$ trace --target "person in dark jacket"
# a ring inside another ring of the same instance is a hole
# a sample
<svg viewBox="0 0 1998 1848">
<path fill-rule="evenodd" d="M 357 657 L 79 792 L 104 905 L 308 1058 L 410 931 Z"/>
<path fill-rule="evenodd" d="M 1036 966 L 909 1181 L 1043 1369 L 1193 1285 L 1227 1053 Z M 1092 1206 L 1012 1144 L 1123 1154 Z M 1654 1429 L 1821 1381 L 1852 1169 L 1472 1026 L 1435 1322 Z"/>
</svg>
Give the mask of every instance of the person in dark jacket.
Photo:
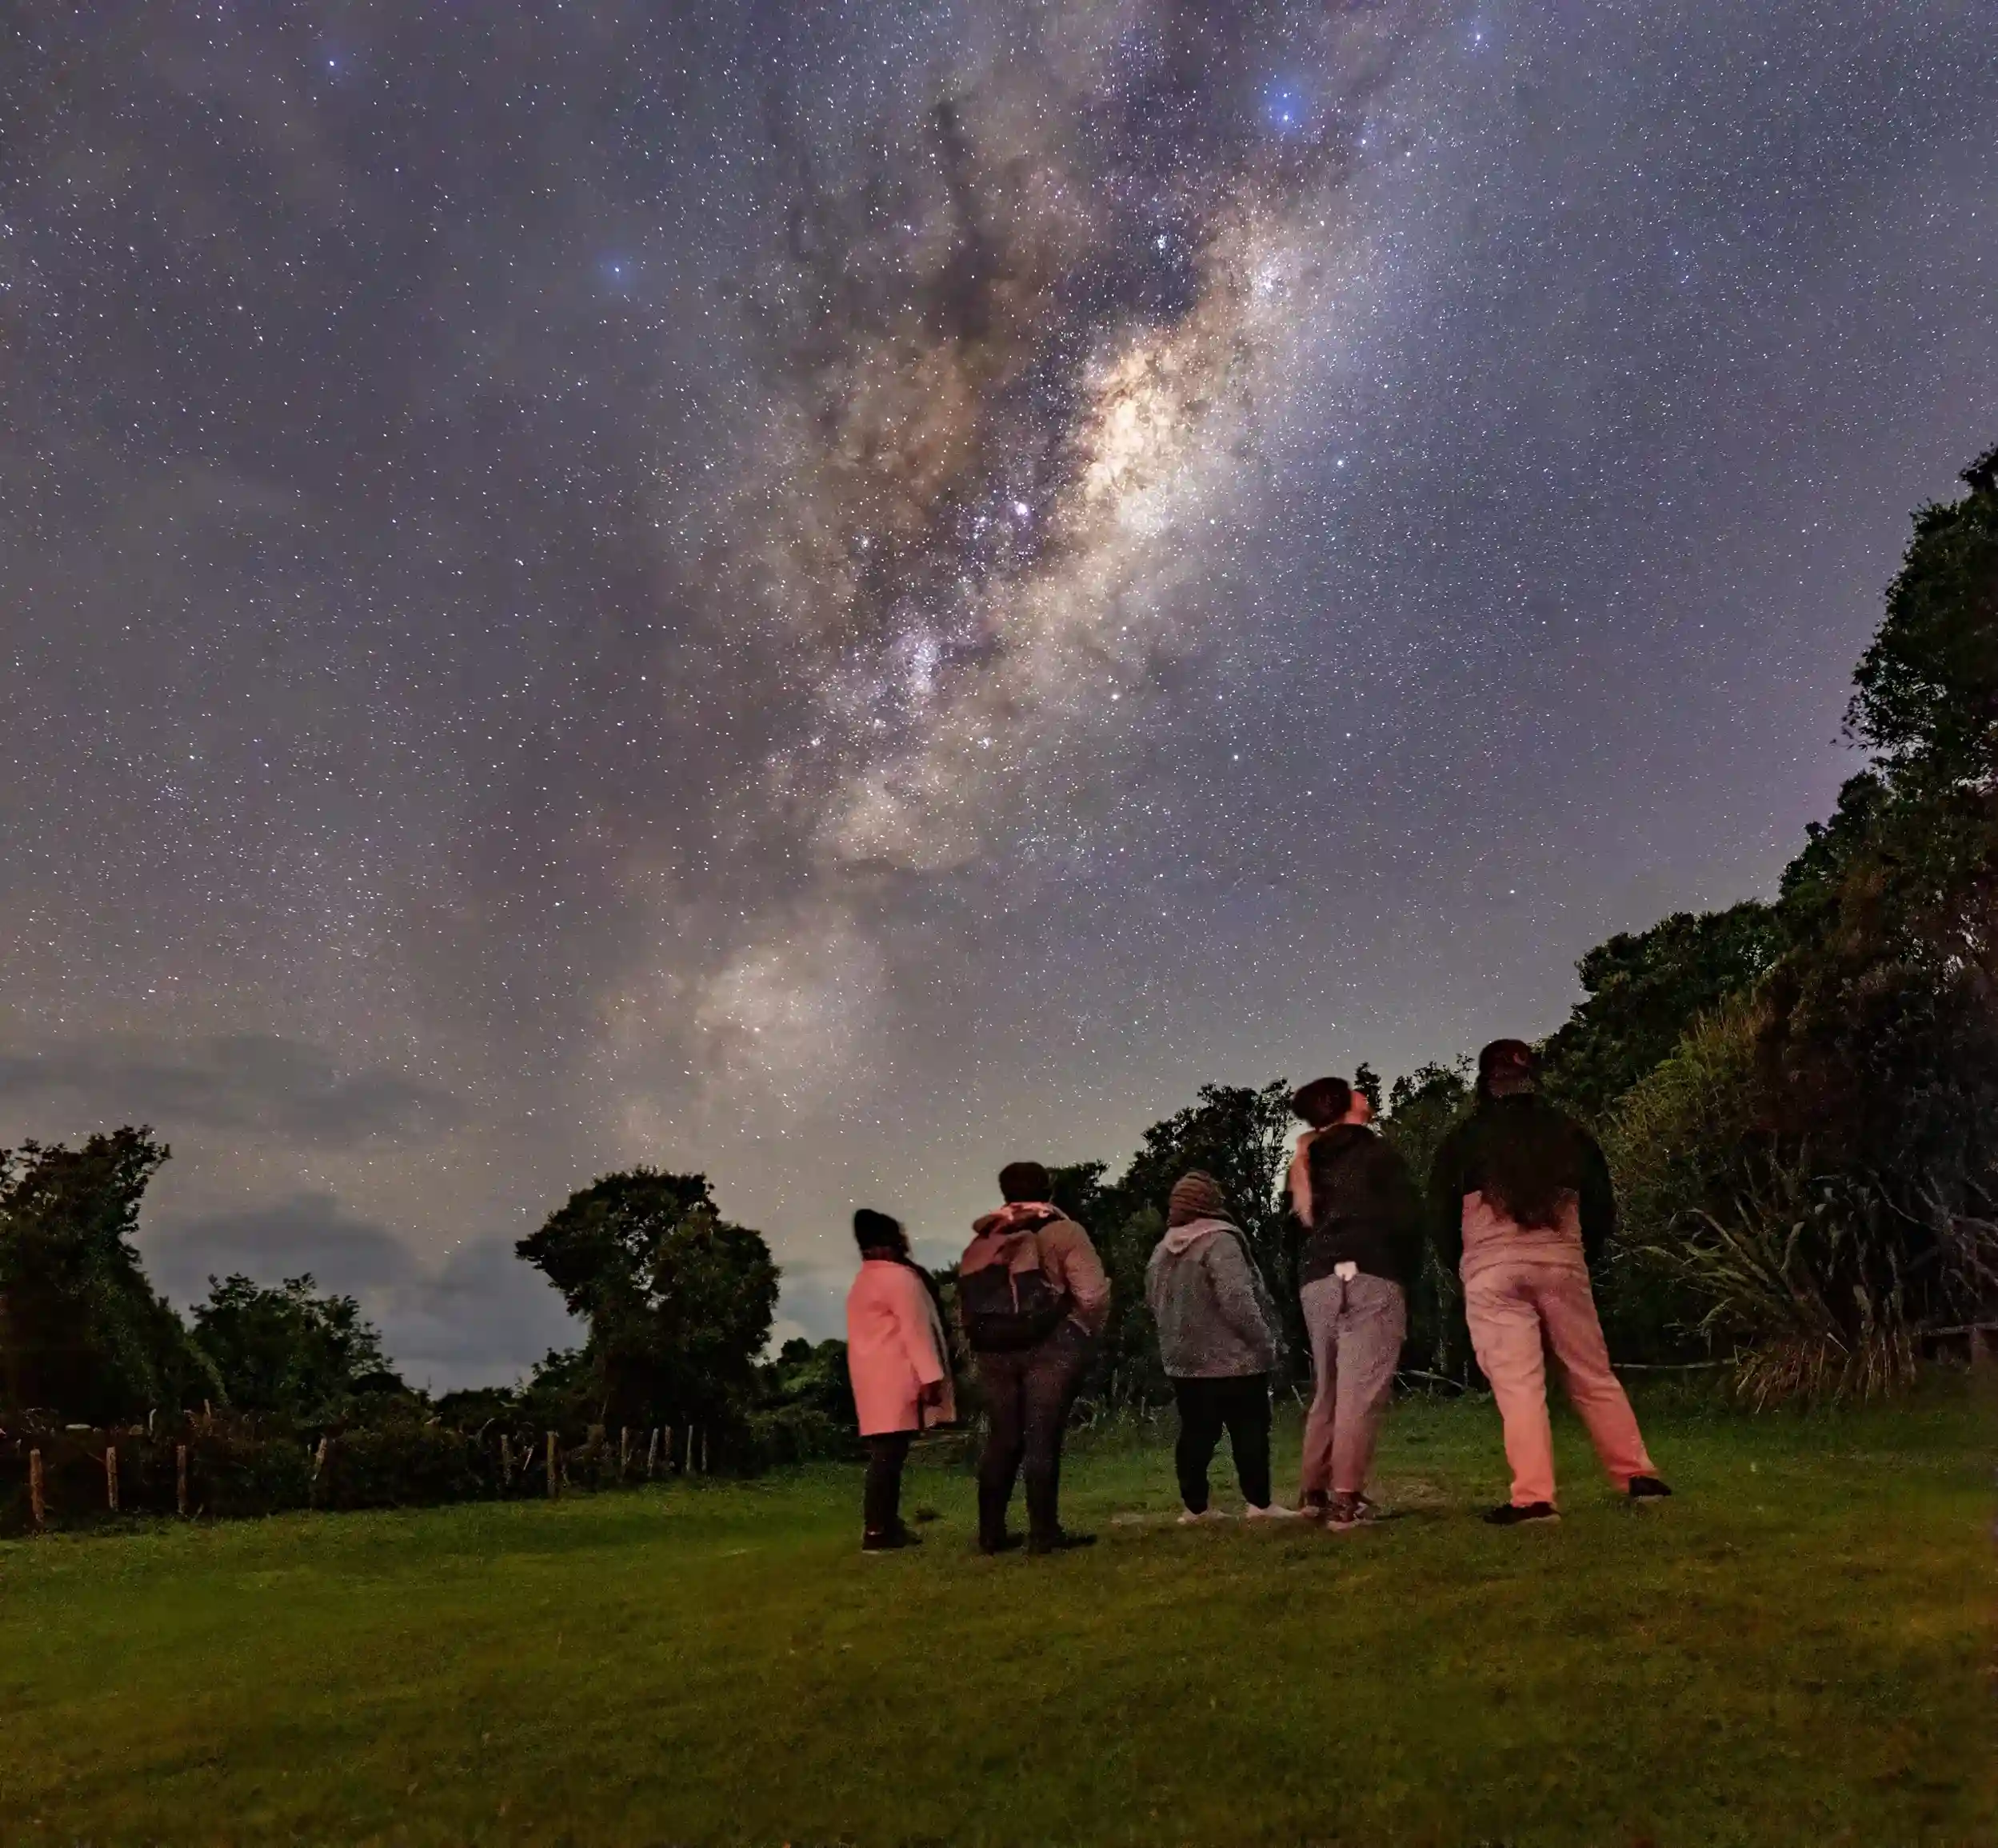
<svg viewBox="0 0 1998 1848">
<path fill-rule="evenodd" d="M 1379 1431 L 1406 1332 L 1406 1293 L 1421 1262 L 1424 1222 L 1420 1192 L 1401 1156 L 1373 1129 L 1370 1100 L 1341 1078 L 1321 1078 L 1294 1105 L 1315 1129 L 1302 1141 L 1309 1217 L 1299 1262 L 1300 1298 L 1311 1345 L 1316 1387 L 1305 1432 L 1301 1503 L 1337 1531 L 1380 1518 L 1381 1510 L 1365 1493 Z"/>
<path fill-rule="evenodd" d="M 975 1358 L 989 1426 L 978 1472 L 979 1546 L 987 1554 L 1007 1550 L 1017 1543 L 1005 1526 L 1015 1480 L 1024 1478 L 1029 1553 L 1052 1553 L 1094 1544 L 1094 1535 L 1065 1530 L 1059 1519 L 1060 1464 L 1067 1418 L 1098 1348 L 1111 1302 L 1109 1278 L 1085 1230 L 1049 1201 L 1052 1178 L 1038 1162 L 1016 1162 L 1002 1169 L 998 1178 L 1005 1205 L 978 1219 L 959 1267 L 959 1314 Z M 969 1305 L 995 1281 L 1013 1304 L 1045 1302 L 1053 1306 L 1047 1332 L 1016 1346 L 982 1346 Z"/>
<path fill-rule="evenodd" d="M 1511 1498 L 1485 1517 L 1498 1526 L 1557 1518 L 1544 1354 L 1550 1348 L 1603 1466 L 1618 1490 L 1638 1501 L 1670 1494 L 1655 1474 L 1627 1397 L 1611 1367 L 1591 1288 L 1590 1271 L 1615 1230 L 1614 1188 L 1600 1147 L 1583 1127 L 1540 1096 L 1535 1054 L 1524 1041 L 1494 1041 L 1480 1053 L 1476 1109 L 1445 1138 L 1433 1162 L 1429 1193 L 1439 1254 L 1461 1274 L 1472 1345 L 1500 1410 L 1512 1480 Z"/>
<path fill-rule="evenodd" d="M 1181 1421 L 1175 1462 L 1186 1525 L 1209 1519 L 1209 1466 L 1224 1428 L 1229 1436 L 1249 1519 L 1289 1518 L 1295 1511 L 1273 1504 L 1269 1449 L 1271 1421 L 1269 1383 L 1279 1346 L 1276 1313 L 1244 1234 L 1231 1218 L 1218 1185 L 1210 1174 L 1196 1169 L 1182 1176 L 1170 1191 L 1166 1229 L 1147 1264 L 1146 1295 L 1157 1329 L 1161 1362 L 1173 1385 Z"/>
</svg>

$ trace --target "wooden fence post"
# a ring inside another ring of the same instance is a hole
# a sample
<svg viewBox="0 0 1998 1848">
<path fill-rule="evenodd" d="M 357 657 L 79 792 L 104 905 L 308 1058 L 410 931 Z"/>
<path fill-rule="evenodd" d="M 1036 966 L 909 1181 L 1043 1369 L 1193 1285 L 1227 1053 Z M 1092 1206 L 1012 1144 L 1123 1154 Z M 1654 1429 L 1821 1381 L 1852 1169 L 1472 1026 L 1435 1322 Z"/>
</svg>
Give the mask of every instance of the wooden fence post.
<svg viewBox="0 0 1998 1848">
<path fill-rule="evenodd" d="M 108 1510 L 113 1514 L 119 1511 L 119 1488 L 118 1469 L 118 1455 L 116 1446 L 106 1447 L 104 1459 Z"/>
<path fill-rule="evenodd" d="M 38 1530 L 44 1526 L 46 1517 L 43 1466 L 42 1454 L 38 1448 L 30 1450 L 29 1461 L 29 1481 L 30 1512 L 33 1525 Z"/>
<path fill-rule="evenodd" d="M 659 1427 L 652 1427 L 645 1467 L 646 1479 L 651 1480 L 655 1475 L 660 1445 Z"/>
<path fill-rule="evenodd" d="M 701 1473 L 704 1474 L 709 1473 L 709 1441 L 710 1434 L 709 1429 L 703 1427 L 701 1434 L 700 1458 L 701 1462 Z"/>
<path fill-rule="evenodd" d="M 629 1453 L 629 1427 L 623 1426 L 621 1429 L 619 1454 L 619 1478 L 621 1482 L 628 1474 Z"/>
<path fill-rule="evenodd" d="M 683 1474 L 691 1474 L 695 1469 L 696 1459 L 693 1446 L 694 1428 L 690 1423 L 685 1430 L 681 1460 L 681 1471 Z"/>
<path fill-rule="evenodd" d="M 184 1518 L 189 1514 L 189 1449 L 186 1442 L 176 1445 L 177 1510 L 179 1515 Z"/>
<path fill-rule="evenodd" d="M 503 1489 L 510 1490 L 513 1462 L 509 1436 L 503 1431 L 500 1441 L 500 1450 Z"/>
<path fill-rule="evenodd" d="M 546 1434 L 545 1469 L 547 1497 L 556 1499 L 559 1495 L 559 1483 L 557 1434 L 550 1430 Z"/>
</svg>

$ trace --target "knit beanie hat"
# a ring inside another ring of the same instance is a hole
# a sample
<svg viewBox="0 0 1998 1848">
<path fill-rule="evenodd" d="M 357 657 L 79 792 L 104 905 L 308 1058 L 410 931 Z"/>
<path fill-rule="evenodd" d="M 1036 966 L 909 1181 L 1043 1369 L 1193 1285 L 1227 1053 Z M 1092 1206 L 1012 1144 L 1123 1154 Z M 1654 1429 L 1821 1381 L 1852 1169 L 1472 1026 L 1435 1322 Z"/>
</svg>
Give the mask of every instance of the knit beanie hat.
<svg viewBox="0 0 1998 1848">
<path fill-rule="evenodd" d="M 1197 1170 L 1188 1171 L 1173 1186 L 1169 1198 L 1168 1226 L 1180 1226 L 1202 1218 L 1225 1218 L 1226 1204 L 1218 1184 L 1209 1173 Z"/>
</svg>

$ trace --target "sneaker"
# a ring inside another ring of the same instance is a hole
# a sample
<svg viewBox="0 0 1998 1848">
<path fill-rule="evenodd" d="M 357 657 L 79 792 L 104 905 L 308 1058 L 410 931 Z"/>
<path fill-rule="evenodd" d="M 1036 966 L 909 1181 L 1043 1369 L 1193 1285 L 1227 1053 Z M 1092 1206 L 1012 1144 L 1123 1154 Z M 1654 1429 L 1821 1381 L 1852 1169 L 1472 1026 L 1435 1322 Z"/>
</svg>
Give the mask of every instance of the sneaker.
<svg viewBox="0 0 1998 1848">
<path fill-rule="evenodd" d="M 1330 1514 L 1331 1498 L 1326 1491 L 1314 1490 L 1300 1498 L 1299 1511 L 1309 1519 L 1323 1520 Z"/>
<path fill-rule="evenodd" d="M 1025 1544 L 1023 1536 L 1009 1533 L 1002 1534 L 996 1541 L 989 1541 L 981 1538 L 979 1542 L 979 1552 L 987 1555 L 993 1555 L 1019 1550 Z"/>
<path fill-rule="evenodd" d="M 1030 1554 L 1043 1555 L 1094 1546 L 1097 1541 L 1096 1535 L 1062 1530 L 1049 1539 L 1029 1538 L 1026 1549 Z"/>
<path fill-rule="evenodd" d="M 1245 1504 L 1244 1518 L 1249 1521 L 1297 1519 L 1305 1518 L 1303 1511 L 1273 1503 L 1261 1507 L 1253 1504 Z"/>
<path fill-rule="evenodd" d="M 1652 1475 L 1640 1475 L 1631 1478 L 1627 1486 L 1627 1497 L 1633 1502 L 1670 1497 L 1673 1491 L 1661 1480 Z"/>
<path fill-rule="evenodd" d="M 1388 1511 L 1363 1494 L 1336 1496 L 1324 1524 L 1333 1532 L 1346 1532 L 1357 1526 L 1379 1522 L 1388 1517 Z"/>
<path fill-rule="evenodd" d="M 1489 1524 L 1500 1526 L 1509 1526 L 1533 1522 L 1559 1522 L 1560 1517 L 1552 1503 L 1540 1502 L 1527 1505 L 1503 1504 L 1489 1510 L 1482 1518 Z"/>
<path fill-rule="evenodd" d="M 1185 1510 L 1177 1519 L 1177 1524 L 1182 1526 L 1207 1525 L 1225 1521 L 1228 1518 L 1224 1511 L 1211 1507 L 1207 1510 L 1197 1513 L 1189 1510 Z"/>
</svg>

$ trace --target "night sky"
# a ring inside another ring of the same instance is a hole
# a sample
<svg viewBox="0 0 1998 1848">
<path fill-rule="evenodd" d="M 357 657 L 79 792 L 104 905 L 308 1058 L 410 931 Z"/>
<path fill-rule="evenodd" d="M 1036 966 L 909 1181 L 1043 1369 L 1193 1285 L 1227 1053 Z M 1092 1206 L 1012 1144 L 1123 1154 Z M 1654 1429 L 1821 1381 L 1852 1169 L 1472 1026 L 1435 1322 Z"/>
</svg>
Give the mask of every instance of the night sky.
<svg viewBox="0 0 1998 1848">
<path fill-rule="evenodd" d="M 554 1296 L 510 1247 L 575 1186 L 632 1162 L 702 1170 L 787 1267 L 781 1332 L 835 1333 L 856 1203 L 904 1214 L 925 1258 L 954 1256 L 1005 1159 L 1112 1159 L 1203 1082 L 1401 1069 L 1562 1018 L 1578 954 L 1614 930 L 1762 892 L 1855 762 L 1837 737 L 1844 693 L 1916 506 L 1998 436 L 1998 15 L 1980 0 L 1494 0 L 1485 6 L 1084 0 L 829 4 L 97 6 L 0 2 L 0 1143 L 148 1119 L 174 1144 L 142 1241 L 155 1280 L 184 1304 L 212 1270 L 317 1276 L 362 1295 L 411 1378 L 439 1386 L 507 1377 L 570 1334 Z"/>
</svg>

